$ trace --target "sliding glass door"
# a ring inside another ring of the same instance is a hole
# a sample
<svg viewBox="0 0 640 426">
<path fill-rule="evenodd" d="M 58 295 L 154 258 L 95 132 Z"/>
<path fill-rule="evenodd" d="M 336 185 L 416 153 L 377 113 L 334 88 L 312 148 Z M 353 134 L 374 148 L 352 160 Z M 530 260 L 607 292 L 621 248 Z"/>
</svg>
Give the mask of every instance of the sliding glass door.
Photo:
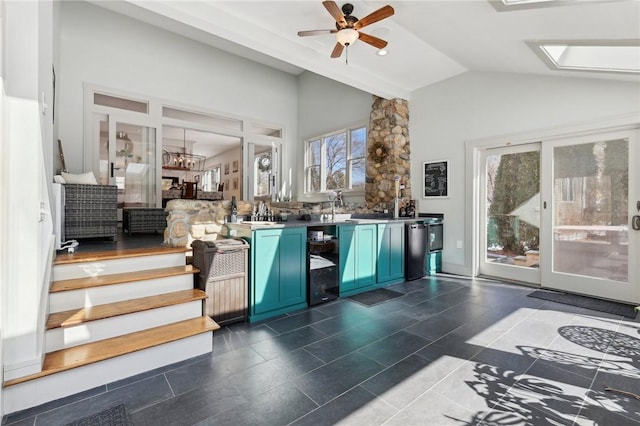
<svg viewBox="0 0 640 426">
<path fill-rule="evenodd" d="M 546 160 L 543 166 L 543 220 L 550 225 L 544 229 L 543 250 L 551 255 L 544 258 L 542 266 L 542 285 L 549 288 L 629 302 L 640 302 L 638 275 L 638 248 L 640 231 L 631 229 L 632 216 L 640 214 L 640 191 L 638 181 L 640 177 L 637 167 L 639 161 L 637 130 L 561 140 L 545 143 L 543 149 L 543 156 Z"/>
<path fill-rule="evenodd" d="M 480 256 L 479 270 L 480 274 L 509 280 L 536 284 L 540 282 L 540 190 L 540 144 L 529 144 L 513 147 L 505 147 L 485 150 L 482 154 L 480 208 L 481 215 Z"/>
</svg>

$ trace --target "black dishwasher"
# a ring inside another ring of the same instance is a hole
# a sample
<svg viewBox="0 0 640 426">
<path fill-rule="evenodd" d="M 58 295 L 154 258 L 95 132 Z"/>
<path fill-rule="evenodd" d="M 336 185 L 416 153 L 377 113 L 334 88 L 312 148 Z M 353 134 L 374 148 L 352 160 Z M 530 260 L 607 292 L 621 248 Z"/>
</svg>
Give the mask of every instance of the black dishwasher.
<svg viewBox="0 0 640 426">
<path fill-rule="evenodd" d="M 427 225 L 420 221 L 415 222 L 407 222 L 405 225 L 406 231 L 405 246 L 405 279 L 409 281 L 422 278 L 426 275 L 425 260 L 427 245 Z"/>
</svg>

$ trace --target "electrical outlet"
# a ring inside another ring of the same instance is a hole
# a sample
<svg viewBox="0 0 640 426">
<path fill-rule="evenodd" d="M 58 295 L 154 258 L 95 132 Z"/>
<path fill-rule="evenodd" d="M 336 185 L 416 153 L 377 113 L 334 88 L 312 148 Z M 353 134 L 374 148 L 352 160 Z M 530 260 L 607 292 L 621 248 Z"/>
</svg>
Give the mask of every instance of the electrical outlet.
<svg viewBox="0 0 640 426">
<path fill-rule="evenodd" d="M 462 249 L 463 247 L 463 241 L 461 240 L 457 240 L 456 243 L 456 248 L 458 249 Z"/>
</svg>

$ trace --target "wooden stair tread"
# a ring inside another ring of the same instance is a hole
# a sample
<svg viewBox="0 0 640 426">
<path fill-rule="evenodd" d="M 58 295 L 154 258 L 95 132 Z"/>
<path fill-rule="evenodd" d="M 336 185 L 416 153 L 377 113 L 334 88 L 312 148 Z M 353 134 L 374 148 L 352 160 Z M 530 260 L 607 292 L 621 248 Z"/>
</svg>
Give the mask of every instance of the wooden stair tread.
<svg viewBox="0 0 640 426">
<path fill-rule="evenodd" d="M 182 275 L 198 273 L 200 271 L 192 265 L 183 265 L 171 267 L 121 273 L 92 277 L 87 277 L 64 280 L 54 281 L 50 288 L 50 293 L 90 288 L 95 287 L 132 282 Z"/>
<path fill-rule="evenodd" d="M 128 249 L 122 249 L 98 252 L 59 254 L 55 256 L 54 265 L 59 265 L 95 261 L 125 258 L 147 256 L 177 253 L 186 253 L 188 250 L 184 247 L 171 247 L 159 246 L 159 247 Z"/>
<path fill-rule="evenodd" d="M 201 290 L 194 289 L 180 291 L 145 297 L 90 307 L 70 310 L 50 314 L 47 321 L 46 328 L 48 330 L 59 328 L 69 327 L 93 321 L 164 307 L 171 306 L 206 299 L 207 297 L 206 293 Z"/>
<path fill-rule="evenodd" d="M 46 354 L 41 372 L 10 380 L 4 383 L 5 387 L 44 377 L 53 374 L 84 366 L 174 341 L 219 329 L 221 327 L 208 316 L 204 316 L 187 320 L 103 340 L 53 352 Z"/>
</svg>

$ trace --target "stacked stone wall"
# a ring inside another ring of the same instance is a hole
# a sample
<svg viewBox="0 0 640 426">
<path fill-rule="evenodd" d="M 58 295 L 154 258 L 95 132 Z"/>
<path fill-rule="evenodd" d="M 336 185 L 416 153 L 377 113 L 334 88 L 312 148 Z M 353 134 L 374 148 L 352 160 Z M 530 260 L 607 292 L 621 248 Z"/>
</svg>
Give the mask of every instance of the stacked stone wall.
<svg viewBox="0 0 640 426">
<path fill-rule="evenodd" d="M 399 178 L 401 190 L 399 195 L 403 204 L 411 198 L 410 163 L 409 110 L 407 100 L 397 99 L 388 100 L 375 96 L 370 117 L 369 130 L 367 146 L 366 171 L 365 201 L 370 209 L 388 208 L 396 195 L 395 177 Z"/>
</svg>

